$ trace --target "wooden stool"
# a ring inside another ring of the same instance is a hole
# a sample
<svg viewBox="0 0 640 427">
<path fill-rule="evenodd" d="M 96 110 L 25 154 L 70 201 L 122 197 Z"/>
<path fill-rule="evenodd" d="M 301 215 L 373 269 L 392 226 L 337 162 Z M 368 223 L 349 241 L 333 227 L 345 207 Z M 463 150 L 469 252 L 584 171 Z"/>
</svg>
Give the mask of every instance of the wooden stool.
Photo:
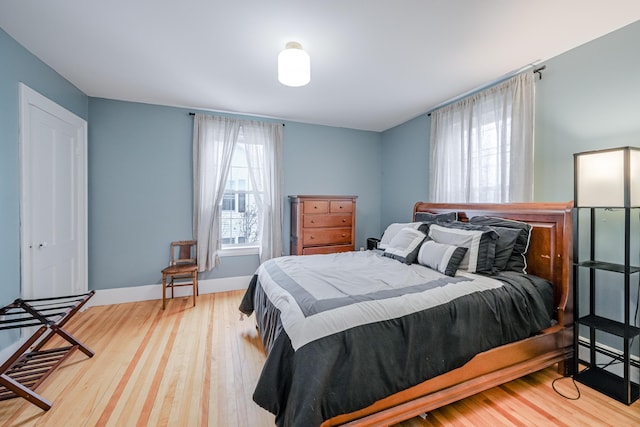
<svg viewBox="0 0 640 427">
<path fill-rule="evenodd" d="M 171 252 L 170 265 L 162 270 L 162 288 L 163 310 L 166 306 L 166 292 L 167 288 L 171 288 L 171 298 L 174 298 L 174 288 L 181 286 L 193 286 L 193 306 L 196 306 L 196 297 L 199 293 L 198 288 L 198 270 L 196 254 L 197 241 L 193 240 L 187 241 L 177 241 L 171 243 Z"/>
</svg>

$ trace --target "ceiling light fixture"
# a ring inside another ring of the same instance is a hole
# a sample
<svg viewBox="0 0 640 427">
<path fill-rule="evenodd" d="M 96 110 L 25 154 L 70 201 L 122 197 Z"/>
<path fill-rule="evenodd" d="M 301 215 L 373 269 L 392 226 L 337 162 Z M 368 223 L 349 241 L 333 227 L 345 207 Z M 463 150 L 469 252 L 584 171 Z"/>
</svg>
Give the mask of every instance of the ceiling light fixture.
<svg viewBox="0 0 640 427">
<path fill-rule="evenodd" d="M 278 56 L 278 78 L 279 82 L 287 86 L 298 87 L 308 84 L 310 80 L 310 58 L 307 52 L 303 51 L 300 43 L 294 42 L 288 42 L 285 49 L 280 52 Z"/>
</svg>

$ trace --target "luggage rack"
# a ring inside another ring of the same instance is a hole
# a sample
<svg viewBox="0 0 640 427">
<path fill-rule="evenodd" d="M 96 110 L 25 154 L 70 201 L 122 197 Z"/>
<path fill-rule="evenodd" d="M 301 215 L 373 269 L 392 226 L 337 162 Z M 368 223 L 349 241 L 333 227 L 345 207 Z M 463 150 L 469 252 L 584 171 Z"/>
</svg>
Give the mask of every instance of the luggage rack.
<svg viewBox="0 0 640 427">
<path fill-rule="evenodd" d="M 0 366 L 0 400 L 5 400 L 17 397 L 21 397 L 46 411 L 51 408 L 52 403 L 35 392 L 36 388 L 68 357 L 77 349 L 91 358 L 95 353 L 62 328 L 68 321 L 96 292 L 93 291 L 83 294 L 60 297 L 25 300 L 17 299 L 12 303 L 0 309 L 0 330 L 23 328 L 40 326 L 33 334 L 5 363 Z M 45 345 L 55 335 L 59 335 L 71 345 L 50 349 L 43 349 Z"/>
</svg>

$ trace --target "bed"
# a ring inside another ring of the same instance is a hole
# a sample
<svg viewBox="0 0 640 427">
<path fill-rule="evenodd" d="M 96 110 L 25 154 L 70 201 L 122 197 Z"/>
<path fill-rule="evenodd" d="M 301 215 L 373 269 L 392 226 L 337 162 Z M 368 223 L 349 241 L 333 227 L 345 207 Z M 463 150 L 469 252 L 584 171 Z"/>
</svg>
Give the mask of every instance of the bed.
<svg viewBox="0 0 640 427">
<path fill-rule="evenodd" d="M 572 203 L 471 204 L 437 204 L 418 202 L 414 207 L 411 225 L 399 224 L 393 241 L 418 239 L 418 231 L 427 237 L 411 253 L 387 246 L 385 250 L 279 258 L 262 263 L 243 298 L 240 310 L 248 315 L 255 311 L 257 326 L 268 355 L 253 396 L 256 403 L 275 414 L 278 426 L 390 425 L 555 364 L 562 375 L 570 375 L 573 325 L 571 281 Z M 472 239 L 473 244 L 455 244 L 458 238 Z M 515 236 L 510 247 L 497 248 L 509 240 L 508 235 Z M 515 269 L 504 267 L 522 257 Z M 525 248 L 516 249 L 526 233 Z M 499 257 L 502 269 L 495 269 Z M 508 231 L 512 224 L 519 232 Z M 504 256 L 506 248 L 512 256 Z"/>
</svg>

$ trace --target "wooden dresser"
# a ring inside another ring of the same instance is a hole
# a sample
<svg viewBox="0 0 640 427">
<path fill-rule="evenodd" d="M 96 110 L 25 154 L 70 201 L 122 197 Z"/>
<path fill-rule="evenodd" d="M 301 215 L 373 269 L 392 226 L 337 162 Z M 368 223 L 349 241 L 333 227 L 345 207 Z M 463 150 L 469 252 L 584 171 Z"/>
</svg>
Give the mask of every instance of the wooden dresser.
<svg viewBox="0 0 640 427">
<path fill-rule="evenodd" d="M 355 244 L 355 230 L 356 196 L 331 196 L 298 195 L 289 197 L 291 208 L 291 246 L 290 251 L 291 255 L 325 254 L 339 252 L 353 251 Z"/>
</svg>

